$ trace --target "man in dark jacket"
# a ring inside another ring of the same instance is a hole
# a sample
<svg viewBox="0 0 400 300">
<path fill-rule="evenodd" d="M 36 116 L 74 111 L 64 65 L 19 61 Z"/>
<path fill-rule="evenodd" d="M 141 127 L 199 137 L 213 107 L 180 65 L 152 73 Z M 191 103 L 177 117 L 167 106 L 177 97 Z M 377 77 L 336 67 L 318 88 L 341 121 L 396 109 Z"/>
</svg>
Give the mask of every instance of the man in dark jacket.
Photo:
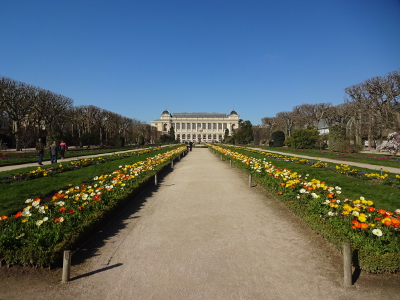
<svg viewBox="0 0 400 300">
<path fill-rule="evenodd" d="M 39 138 L 36 144 L 36 150 L 38 153 L 39 158 L 38 159 L 38 163 L 39 165 L 43 165 L 42 163 L 44 152 L 44 148 L 45 148 L 41 138 Z"/>
</svg>

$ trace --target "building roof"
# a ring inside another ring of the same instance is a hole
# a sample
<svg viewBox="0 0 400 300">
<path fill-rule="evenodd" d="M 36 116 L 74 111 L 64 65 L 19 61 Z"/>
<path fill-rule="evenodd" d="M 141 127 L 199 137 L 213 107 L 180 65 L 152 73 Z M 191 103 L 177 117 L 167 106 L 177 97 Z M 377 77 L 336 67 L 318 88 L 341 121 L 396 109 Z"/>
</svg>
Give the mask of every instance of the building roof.
<svg viewBox="0 0 400 300">
<path fill-rule="evenodd" d="M 179 118 L 227 118 L 227 115 L 223 113 L 174 113 L 173 112 L 172 117 Z"/>
</svg>

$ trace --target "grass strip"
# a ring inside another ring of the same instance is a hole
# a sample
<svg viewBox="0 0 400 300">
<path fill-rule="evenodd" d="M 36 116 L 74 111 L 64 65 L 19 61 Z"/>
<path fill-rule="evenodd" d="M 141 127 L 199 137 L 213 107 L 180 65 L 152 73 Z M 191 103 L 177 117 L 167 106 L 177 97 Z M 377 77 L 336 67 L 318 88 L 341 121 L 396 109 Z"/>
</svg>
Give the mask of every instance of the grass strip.
<svg viewBox="0 0 400 300">
<path fill-rule="evenodd" d="M 387 154 L 367 153 L 345 153 L 333 152 L 322 150 L 295 149 L 281 148 L 268 148 L 263 149 L 272 152 L 274 151 L 286 153 L 294 156 L 298 155 L 302 155 L 307 156 L 318 158 L 326 158 L 352 162 L 363 163 L 367 164 L 384 166 L 389 167 L 400 168 L 400 157 L 393 157 Z"/>
<path fill-rule="evenodd" d="M 142 160 L 146 157 L 167 151 L 173 148 L 167 146 L 167 148 L 158 150 L 154 152 L 141 155 L 124 158 L 123 156 L 116 160 L 107 162 L 102 164 L 97 164 L 63 173 L 59 173 L 50 177 L 44 177 L 26 181 L 15 181 L 0 185 L 1 190 L 0 203 L 0 215 L 9 215 L 15 213 L 23 208 L 25 200 L 31 198 L 45 198 L 49 195 L 53 194 L 58 191 L 66 188 L 68 184 L 77 185 L 92 180 L 93 177 L 101 174 L 111 172 L 118 168 L 121 165 L 130 164 Z M 38 168 L 36 167 L 20 169 L 20 171 L 24 170 L 28 171 Z"/>
<path fill-rule="evenodd" d="M 400 207 L 400 189 L 394 187 L 383 185 L 380 180 L 369 180 L 366 178 L 361 178 L 343 175 L 339 173 L 335 172 L 334 168 L 315 168 L 307 165 L 297 164 L 281 155 L 277 155 L 275 158 L 271 157 L 266 158 L 267 152 L 250 149 L 251 156 L 256 158 L 263 159 L 265 158 L 269 161 L 273 161 L 273 164 L 279 167 L 295 171 L 305 176 L 307 173 L 309 178 L 315 178 L 327 182 L 333 186 L 339 186 L 343 188 L 344 194 L 346 198 L 356 199 L 362 196 L 373 201 L 378 206 L 384 209 L 392 211 Z M 248 149 L 241 147 L 233 147 L 234 151 L 249 155 Z M 377 171 L 364 168 L 356 168 L 360 172 L 373 173 Z M 391 176 L 395 176 L 397 174 L 390 174 Z M 329 164 L 335 167 L 335 164 Z"/>
<path fill-rule="evenodd" d="M 18 165 L 19 164 L 34 163 L 38 161 L 38 154 L 34 151 L 27 151 L 23 152 L 4 152 L 0 154 L 0 166 Z M 144 148 L 148 148 L 148 146 L 139 146 L 135 147 L 129 146 L 125 146 L 127 147 L 114 148 L 94 149 L 90 150 L 81 148 L 82 149 L 71 150 L 67 151 L 65 157 L 69 158 L 74 157 L 79 157 L 91 155 L 111 153 L 122 151 L 126 151 Z M 49 153 L 47 152 L 44 157 L 44 161 L 50 160 Z"/>
</svg>

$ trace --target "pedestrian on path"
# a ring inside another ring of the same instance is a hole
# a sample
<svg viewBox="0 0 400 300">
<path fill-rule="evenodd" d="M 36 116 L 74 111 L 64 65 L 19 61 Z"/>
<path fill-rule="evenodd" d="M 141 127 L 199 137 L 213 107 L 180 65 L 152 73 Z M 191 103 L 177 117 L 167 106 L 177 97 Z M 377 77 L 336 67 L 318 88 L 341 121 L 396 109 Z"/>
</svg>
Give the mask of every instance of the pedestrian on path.
<svg viewBox="0 0 400 300">
<path fill-rule="evenodd" d="M 36 150 L 38 153 L 38 164 L 40 165 L 44 165 L 42 164 L 44 152 L 44 145 L 41 138 L 39 138 L 36 144 Z"/>
<path fill-rule="evenodd" d="M 59 146 L 58 146 L 56 141 L 53 141 L 52 145 L 50 147 L 50 153 L 51 159 L 51 163 L 57 163 L 58 154 L 59 150 Z"/>
<path fill-rule="evenodd" d="M 67 144 L 62 140 L 61 139 L 60 147 L 60 151 L 61 159 L 64 159 L 65 157 L 65 153 L 67 150 Z"/>
</svg>

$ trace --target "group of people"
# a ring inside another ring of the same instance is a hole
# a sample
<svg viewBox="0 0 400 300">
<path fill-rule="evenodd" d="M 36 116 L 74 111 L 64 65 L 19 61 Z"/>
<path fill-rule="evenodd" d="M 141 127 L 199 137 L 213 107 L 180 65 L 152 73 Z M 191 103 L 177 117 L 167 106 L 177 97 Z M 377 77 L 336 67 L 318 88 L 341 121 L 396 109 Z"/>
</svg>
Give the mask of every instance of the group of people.
<svg viewBox="0 0 400 300">
<path fill-rule="evenodd" d="M 67 144 L 62 140 L 59 145 L 56 141 L 53 141 L 49 148 L 50 158 L 51 156 L 51 163 L 57 163 L 58 155 L 59 154 L 60 154 L 62 159 L 64 159 L 65 153 L 67 150 Z M 43 165 L 43 159 L 45 148 L 45 146 L 41 138 L 39 138 L 36 144 L 36 150 L 38 153 L 38 163 L 39 165 Z"/>
</svg>

